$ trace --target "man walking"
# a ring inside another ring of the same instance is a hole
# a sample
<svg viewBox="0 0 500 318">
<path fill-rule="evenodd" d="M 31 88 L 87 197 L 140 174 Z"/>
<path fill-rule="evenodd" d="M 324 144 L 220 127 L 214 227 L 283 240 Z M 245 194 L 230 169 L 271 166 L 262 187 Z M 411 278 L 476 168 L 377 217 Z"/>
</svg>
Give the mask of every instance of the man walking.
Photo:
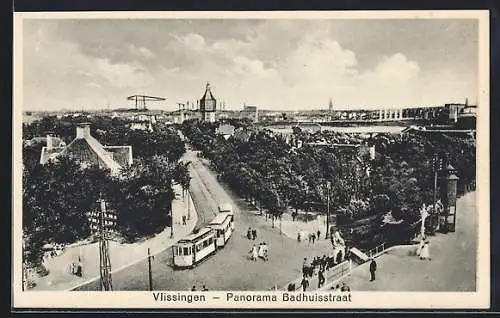
<svg viewBox="0 0 500 318">
<path fill-rule="evenodd" d="M 322 270 L 319 270 L 318 275 L 318 289 L 322 287 L 325 282 L 325 278 Z"/>
<path fill-rule="evenodd" d="M 377 269 L 377 264 L 373 258 L 372 257 L 370 264 L 370 271 L 371 277 L 370 281 L 374 281 L 375 279 L 375 273 Z"/>
<path fill-rule="evenodd" d="M 309 285 L 309 282 L 306 276 L 304 276 L 301 282 L 301 283 L 302 286 L 304 293 Z"/>
</svg>

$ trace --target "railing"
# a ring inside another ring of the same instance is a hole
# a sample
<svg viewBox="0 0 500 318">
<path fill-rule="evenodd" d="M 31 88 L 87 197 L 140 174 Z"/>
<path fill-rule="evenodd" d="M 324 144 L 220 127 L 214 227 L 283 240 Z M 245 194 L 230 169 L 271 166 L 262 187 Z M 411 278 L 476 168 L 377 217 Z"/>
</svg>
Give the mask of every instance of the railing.
<svg viewBox="0 0 500 318">
<path fill-rule="evenodd" d="M 345 261 L 335 266 L 328 271 L 326 272 L 328 281 L 336 280 L 337 279 L 346 275 L 351 272 L 352 266 L 351 261 Z"/>
<path fill-rule="evenodd" d="M 385 242 L 368 251 L 366 254 L 367 255 L 371 258 L 376 255 L 383 252 L 385 250 L 386 244 Z"/>
</svg>

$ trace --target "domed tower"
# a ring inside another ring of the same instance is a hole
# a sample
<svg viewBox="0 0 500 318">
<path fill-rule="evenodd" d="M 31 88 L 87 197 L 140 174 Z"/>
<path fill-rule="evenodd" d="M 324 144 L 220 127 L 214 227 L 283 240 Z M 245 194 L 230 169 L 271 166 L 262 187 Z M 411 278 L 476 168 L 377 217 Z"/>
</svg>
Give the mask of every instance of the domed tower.
<svg viewBox="0 0 500 318">
<path fill-rule="evenodd" d="M 211 92 L 210 83 L 207 82 L 206 87 L 205 93 L 199 101 L 200 110 L 201 114 L 201 117 L 203 121 L 215 122 L 216 102 L 216 100 Z"/>
</svg>

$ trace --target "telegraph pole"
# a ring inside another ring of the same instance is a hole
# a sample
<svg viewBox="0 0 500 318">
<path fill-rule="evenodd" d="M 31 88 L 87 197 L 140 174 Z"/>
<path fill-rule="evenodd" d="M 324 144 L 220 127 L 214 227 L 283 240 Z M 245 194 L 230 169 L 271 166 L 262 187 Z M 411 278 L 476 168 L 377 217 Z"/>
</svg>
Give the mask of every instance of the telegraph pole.
<svg viewBox="0 0 500 318">
<path fill-rule="evenodd" d="M 89 218 L 91 230 L 95 233 L 99 241 L 100 276 L 101 286 L 101 290 L 106 291 L 113 291 L 112 285 L 111 264 L 109 254 L 109 242 L 110 236 L 114 230 L 117 218 L 115 214 L 106 210 L 106 202 L 101 196 L 97 202 L 99 203 L 99 211 L 94 211 L 89 213 Z"/>
<path fill-rule="evenodd" d="M 437 211 L 437 190 L 438 172 L 440 169 L 442 165 L 442 159 L 438 158 L 440 157 L 436 153 L 433 159 L 434 181 L 433 198 L 433 203 L 434 213 L 438 212 Z M 438 217 L 438 227 L 440 227 L 440 216 L 436 216 Z"/>
<path fill-rule="evenodd" d="M 151 260 L 154 259 L 154 256 L 151 256 L 150 253 L 150 248 L 148 248 L 148 261 L 149 279 L 149 291 L 151 291 L 153 290 L 153 286 L 152 273 Z"/>
</svg>

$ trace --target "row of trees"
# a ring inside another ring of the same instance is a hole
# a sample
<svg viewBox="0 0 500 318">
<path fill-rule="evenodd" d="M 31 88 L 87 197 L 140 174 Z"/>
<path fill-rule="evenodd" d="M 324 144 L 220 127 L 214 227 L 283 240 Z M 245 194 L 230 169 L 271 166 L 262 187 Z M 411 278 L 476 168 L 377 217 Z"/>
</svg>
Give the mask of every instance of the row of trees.
<svg viewBox="0 0 500 318">
<path fill-rule="evenodd" d="M 26 249 L 28 262 L 36 266 L 40 263 L 43 243 L 72 243 L 90 236 L 90 232 L 87 213 L 98 208 L 97 200 L 101 196 L 106 200 L 110 209 L 114 210 L 117 215 L 117 231 L 124 240 L 131 242 L 139 238 L 160 232 L 171 223 L 171 205 L 174 198 L 173 182 L 181 184 L 183 188 L 189 187 L 190 178 L 186 165 L 178 161 L 184 151 L 184 144 L 174 129 L 155 125 L 156 130 L 152 133 L 128 130 L 123 120 L 106 118 L 99 118 L 92 124 L 93 134 L 102 144 L 119 145 L 133 144 L 134 161 L 131 167 L 124 167 L 118 176 L 113 176 L 106 170 L 95 167 L 84 167 L 77 161 L 69 157 L 59 157 L 56 162 L 50 162 L 45 165 L 39 165 L 40 152 L 43 142 L 23 146 L 23 226 L 25 233 L 29 233 Z M 64 125 L 54 119 L 50 126 L 45 118 L 45 127 L 51 127 L 50 131 L 70 141 L 74 136 L 74 123 L 72 127 L 72 135 L 65 135 Z M 45 132 L 39 131 L 40 122 L 24 128 L 43 136 Z"/>
<path fill-rule="evenodd" d="M 431 137 L 419 134 L 400 136 L 383 135 L 371 138 L 367 143 L 375 145 L 377 153 L 373 161 L 357 152 L 354 148 L 305 146 L 295 150 L 287 144 L 282 136 L 263 131 L 253 134 L 248 141 L 232 138 L 226 139 L 215 134 L 216 124 L 205 123 L 194 120 L 183 122 L 181 129 L 195 147 L 201 151 L 202 155 L 209 159 L 222 178 L 226 182 L 241 196 L 255 202 L 274 216 L 280 217 L 287 207 L 305 210 L 312 208 L 326 211 L 327 195 L 326 182 L 331 181 L 330 198 L 331 211 L 337 215 L 341 223 L 351 223 L 357 220 L 381 215 L 390 211 L 396 220 L 403 220 L 409 224 L 420 218 L 419 209 L 423 203 L 432 202 L 434 185 L 432 160 L 436 153 L 445 163 L 449 163 L 457 168 L 461 187 L 475 180 L 475 144 L 469 140 L 440 135 Z M 314 137 L 321 138 L 321 132 Z"/>
</svg>

